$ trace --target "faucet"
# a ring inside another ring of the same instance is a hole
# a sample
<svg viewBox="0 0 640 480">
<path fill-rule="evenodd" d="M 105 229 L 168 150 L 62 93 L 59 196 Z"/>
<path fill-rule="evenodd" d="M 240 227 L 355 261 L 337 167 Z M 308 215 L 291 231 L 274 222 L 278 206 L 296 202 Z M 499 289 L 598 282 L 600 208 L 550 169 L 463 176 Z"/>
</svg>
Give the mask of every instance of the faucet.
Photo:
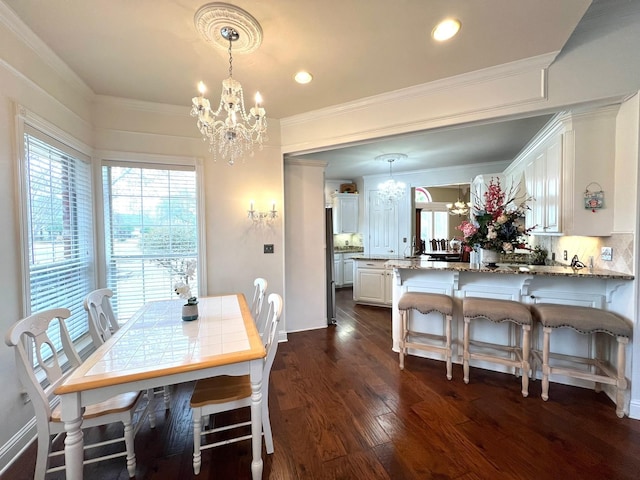
<svg viewBox="0 0 640 480">
<path fill-rule="evenodd" d="M 580 269 L 585 267 L 585 264 L 580 261 L 577 255 L 574 255 L 571 261 L 571 268 L 576 269 Z"/>
</svg>

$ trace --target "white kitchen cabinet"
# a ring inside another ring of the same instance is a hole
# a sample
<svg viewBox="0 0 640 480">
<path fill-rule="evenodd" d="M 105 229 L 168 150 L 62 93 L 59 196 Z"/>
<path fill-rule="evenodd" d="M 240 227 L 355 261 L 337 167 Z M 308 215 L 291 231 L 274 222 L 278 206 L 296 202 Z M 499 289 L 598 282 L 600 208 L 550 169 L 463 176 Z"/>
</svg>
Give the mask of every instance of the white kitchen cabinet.
<svg viewBox="0 0 640 480">
<path fill-rule="evenodd" d="M 527 227 L 534 226 L 533 234 L 562 234 L 568 236 L 610 236 L 613 230 L 613 215 L 612 208 L 614 181 L 614 173 L 610 162 L 615 155 L 615 125 L 618 106 L 609 106 L 586 112 L 573 112 L 558 114 L 528 145 L 505 171 L 505 176 L 516 176 L 524 174 L 527 193 L 535 199 L 528 205 L 532 208 L 527 217 Z M 593 211 L 584 206 L 585 191 L 602 190 L 605 196 L 604 208 Z"/>
<path fill-rule="evenodd" d="M 333 226 L 335 234 L 346 233 L 358 233 L 359 212 L 358 199 L 358 194 L 334 193 L 332 194 L 333 214 Z"/>
<path fill-rule="evenodd" d="M 563 137 L 559 127 L 534 150 L 525 165 L 524 175 L 527 193 L 532 197 L 526 216 L 526 227 L 533 228 L 532 233 L 541 234 L 560 233 L 561 229 L 560 219 L 561 207 L 561 192 Z"/>
<path fill-rule="evenodd" d="M 348 286 L 353 285 L 354 279 L 354 256 L 361 255 L 361 253 L 344 253 L 342 262 L 343 266 L 343 285 Z"/>
<path fill-rule="evenodd" d="M 341 287 L 344 283 L 343 257 L 343 254 L 339 253 L 334 253 L 334 282 L 336 287 Z"/>
<path fill-rule="evenodd" d="M 392 283 L 393 271 L 384 267 L 386 260 L 356 260 L 355 267 L 355 273 L 353 293 L 355 302 L 359 303 L 372 305 L 391 306 L 392 300 Z"/>
</svg>

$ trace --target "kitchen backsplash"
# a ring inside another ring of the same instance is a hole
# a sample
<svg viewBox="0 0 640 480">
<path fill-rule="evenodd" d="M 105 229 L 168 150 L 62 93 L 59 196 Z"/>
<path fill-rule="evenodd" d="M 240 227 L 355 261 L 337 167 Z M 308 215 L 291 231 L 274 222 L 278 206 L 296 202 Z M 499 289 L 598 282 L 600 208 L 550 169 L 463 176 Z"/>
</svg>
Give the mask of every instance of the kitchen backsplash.
<svg viewBox="0 0 640 480">
<path fill-rule="evenodd" d="M 532 244 L 542 247 L 549 252 L 548 256 L 550 260 L 552 253 L 555 253 L 555 261 L 564 264 L 570 264 L 572 257 L 576 254 L 580 261 L 588 266 L 590 257 L 593 257 L 594 268 L 611 270 L 623 273 L 633 274 L 633 256 L 634 235 L 630 233 L 619 233 L 608 237 L 548 236 L 534 236 Z M 612 247 L 612 261 L 606 261 L 601 258 L 601 247 Z M 565 250 L 567 251 L 567 261 L 562 257 Z"/>
<path fill-rule="evenodd" d="M 361 233 L 351 233 L 347 234 L 334 234 L 334 249 L 342 249 L 348 247 L 363 248 L 362 235 Z"/>
</svg>

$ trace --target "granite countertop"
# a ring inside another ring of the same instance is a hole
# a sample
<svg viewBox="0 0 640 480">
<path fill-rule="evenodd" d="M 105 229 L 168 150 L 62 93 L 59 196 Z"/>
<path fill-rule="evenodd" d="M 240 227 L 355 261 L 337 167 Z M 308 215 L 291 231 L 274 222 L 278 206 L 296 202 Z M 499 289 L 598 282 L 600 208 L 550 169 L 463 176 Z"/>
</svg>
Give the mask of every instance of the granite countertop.
<svg viewBox="0 0 640 480">
<path fill-rule="evenodd" d="M 335 247 L 334 250 L 334 254 L 343 253 L 363 253 L 363 247 L 359 247 L 353 246 L 355 247 L 348 246 L 350 247 Z"/>
<path fill-rule="evenodd" d="M 602 269 L 592 269 L 588 268 L 574 269 L 567 265 L 536 265 L 504 264 L 498 263 L 496 268 L 489 268 L 483 265 L 465 263 L 461 262 L 444 262 L 430 261 L 420 258 L 408 258 L 397 257 L 388 259 L 385 265 L 390 268 L 407 269 L 443 270 L 463 272 L 475 272 L 499 274 L 517 274 L 573 277 L 590 278 L 613 279 L 634 280 L 634 275 Z"/>
<path fill-rule="evenodd" d="M 362 251 L 361 254 L 354 257 L 354 260 L 373 261 L 401 260 L 409 260 L 413 258 L 417 259 L 417 257 L 406 257 L 402 255 L 392 255 L 370 254 L 366 254 Z"/>
</svg>

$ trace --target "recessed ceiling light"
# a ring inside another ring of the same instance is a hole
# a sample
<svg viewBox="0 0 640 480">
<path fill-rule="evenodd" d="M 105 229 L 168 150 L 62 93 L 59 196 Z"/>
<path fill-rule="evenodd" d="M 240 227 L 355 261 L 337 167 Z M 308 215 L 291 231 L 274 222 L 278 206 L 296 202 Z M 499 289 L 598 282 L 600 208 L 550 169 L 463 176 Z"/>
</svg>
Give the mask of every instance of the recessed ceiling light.
<svg viewBox="0 0 640 480">
<path fill-rule="evenodd" d="M 461 22 L 456 19 L 445 19 L 438 24 L 432 31 L 432 37 L 437 41 L 445 41 L 451 38 L 457 34 L 461 27 Z"/>
<path fill-rule="evenodd" d="M 313 77 L 312 76 L 309 72 L 304 71 L 300 71 L 294 77 L 296 82 L 300 84 L 305 84 L 310 83 Z"/>
</svg>

